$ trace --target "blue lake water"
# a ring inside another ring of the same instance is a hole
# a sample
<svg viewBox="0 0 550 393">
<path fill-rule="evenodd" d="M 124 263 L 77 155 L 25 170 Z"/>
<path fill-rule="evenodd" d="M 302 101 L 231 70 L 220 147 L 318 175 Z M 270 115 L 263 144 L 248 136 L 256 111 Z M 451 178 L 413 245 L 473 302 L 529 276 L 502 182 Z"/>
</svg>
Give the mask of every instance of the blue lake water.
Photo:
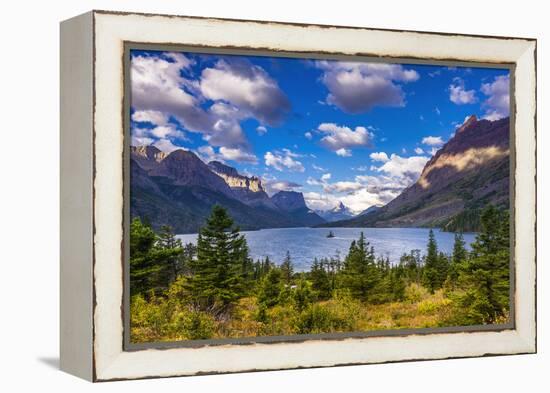
<svg viewBox="0 0 550 393">
<path fill-rule="evenodd" d="M 376 256 L 387 256 L 391 263 L 398 263 L 401 255 L 415 249 L 420 249 L 424 256 L 428 239 L 429 229 L 423 228 L 275 228 L 243 232 L 249 245 L 251 256 L 254 260 L 268 256 L 275 264 L 280 264 L 289 250 L 296 271 L 304 271 L 309 269 L 315 257 L 319 258 L 335 256 L 339 253 L 342 260 L 347 254 L 351 241 L 359 238 L 360 232 L 364 233 L 366 239 L 374 248 Z M 440 251 L 451 254 L 454 241 L 454 233 L 444 232 L 435 229 L 434 234 Z M 176 236 L 185 243 L 196 243 L 197 234 L 186 234 Z M 468 248 L 475 239 L 475 233 L 466 233 L 463 237 Z M 332 238 L 326 237 L 331 229 L 336 237 Z"/>
</svg>

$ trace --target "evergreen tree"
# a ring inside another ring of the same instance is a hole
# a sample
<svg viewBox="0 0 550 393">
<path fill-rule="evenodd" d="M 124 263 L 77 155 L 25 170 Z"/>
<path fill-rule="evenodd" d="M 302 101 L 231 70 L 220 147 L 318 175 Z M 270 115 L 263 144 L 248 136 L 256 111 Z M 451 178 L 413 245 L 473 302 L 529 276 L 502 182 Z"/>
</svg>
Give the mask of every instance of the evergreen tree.
<svg viewBox="0 0 550 393">
<path fill-rule="evenodd" d="M 331 297 L 332 288 L 331 281 L 323 263 L 319 262 L 317 258 L 315 258 L 310 271 L 310 276 L 312 283 L 312 287 L 318 294 L 319 298 L 324 300 Z"/>
<path fill-rule="evenodd" d="M 465 294 L 459 298 L 459 302 L 461 309 L 465 310 L 466 314 L 462 323 L 474 324 L 487 323 L 494 323 L 507 315 L 509 308 L 510 269 L 509 271 L 510 257 L 509 218 L 507 211 L 502 212 L 492 205 L 488 205 L 483 211 L 481 217 L 481 230 L 472 246 L 471 256 L 461 270 L 460 281 L 465 289 Z"/>
<path fill-rule="evenodd" d="M 134 218 L 131 223 L 130 230 L 130 291 L 132 296 L 139 294 L 145 295 L 157 292 L 159 293 L 168 288 L 172 280 L 173 262 L 182 256 L 182 251 L 181 244 L 175 242 L 161 243 L 158 237 L 150 226 L 143 224 L 139 218 Z"/>
<path fill-rule="evenodd" d="M 282 281 L 282 274 L 280 269 L 276 268 L 271 268 L 267 274 L 261 281 L 258 296 L 258 302 L 266 307 L 272 307 L 278 304 L 281 293 L 283 288 Z"/>
<path fill-rule="evenodd" d="M 380 276 L 375 261 L 373 247 L 369 248 L 369 244 L 365 239 L 363 232 L 361 232 L 360 237 L 357 242 L 353 241 L 350 247 L 349 253 L 344 261 L 343 278 L 343 286 L 351 291 L 352 297 L 365 301 L 369 300 L 374 294 L 375 289 L 380 280 Z"/>
<path fill-rule="evenodd" d="M 288 285 L 291 283 L 293 274 L 293 266 L 290 254 L 291 253 L 287 250 L 285 259 L 281 265 L 281 271 L 284 282 Z"/>
<path fill-rule="evenodd" d="M 166 275 L 165 280 L 170 283 L 176 280 L 177 276 L 183 273 L 185 265 L 185 259 L 183 246 L 180 239 L 176 239 L 171 227 L 166 225 L 162 226 L 158 235 L 157 246 L 161 249 L 167 250 L 176 249 L 182 250 L 178 254 L 168 258 L 163 262 L 169 266 L 166 269 Z"/>
<path fill-rule="evenodd" d="M 212 209 L 211 215 L 207 220 L 206 225 L 200 229 L 197 241 L 197 257 L 192 264 L 193 275 L 190 277 L 188 287 L 197 306 L 202 309 L 207 310 L 217 307 L 223 310 L 238 300 L 244 294 L 243 281 L 243 261 L 248 258 L 248 250 L 244 236 L 240 235 L 238 228 L 233 228 L 233 221 L 224 208 L 216 204 Z"/>
<path fill-rule="evenodd" d="M 440 274 L 438 270 L 439 264 L 439 258 L 437 246 L 434 233 L 430 228 L 427 249 L 427 254 L 425 260 L 423 276 L 423 284 L 428 288 L 431 293 L 440 288 L 442 283 L 440 280 Z"/>
<path fill-rule="evenodd" d="M 454 236 L 454 240 L 453 251 L 450 265 L 449 270 L 449 278 L 452 283 L 456 282 L 458 278 L 460 266 L 466 260 L 467 256 L 467 251 L 465 247 L 464 239 L 462 233 L 456 233 Z"/>
</svg>

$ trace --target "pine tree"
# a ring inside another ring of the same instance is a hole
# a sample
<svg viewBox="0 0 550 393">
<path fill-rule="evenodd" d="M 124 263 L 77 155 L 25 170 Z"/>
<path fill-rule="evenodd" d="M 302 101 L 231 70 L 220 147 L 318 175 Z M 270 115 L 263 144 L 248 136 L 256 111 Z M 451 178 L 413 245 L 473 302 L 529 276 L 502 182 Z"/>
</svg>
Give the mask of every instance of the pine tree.
<svg viewBox="0 0 550 393">
<path fill-rule="evenodd" d="M 461 272 L 460 280 L 466 290 L 465 294 L 460 299 L 460 304 L 462 309 L 466 310 L 466 315 L 463 323 L 473 324 L 488 323 L 494 323 L 506 316 L 509 309 L 510 293 L 510 272 L 509 268 L 510 258 L 509 218 L 507 211 L 501 212 L 492 205 L 488 205 L 483 211 L 481 217 L 481 230 L 472 246 L 471 256 L 465 264 Z"/>
<path fill-rule="evenodd" d="M 352 297 L 365 301 L 374 295 L 376 288 L 380 280 L 380 275 L 375 262 L 374 251 L 372 247 L 369 248 L 369 244 L 365 239 L 363 232 L 361 232 L 360 237 L 357 242 L 353 241 L 350 246 L 350 250 L 344 262 L 343 277 L 343 286 L 351 291 Z"/>
<path fill-rule="evenodd" d="M 293 266 L 290 254 L 291 253 L 287 250 L 285 259 L 284 260 L 280 267 L 284 282 L 288 285 L 291 283 L 293 274 Z"/>
<path fill-rule="evenodd" d="M 449 270 L 449 278 L 452 283 L 456 282 L 458 278 L 460 266 L 466 260 L 467 256 L 467 251 L 465 247 L 464 239 L 462 233 L 456 233 L 454 236 L 454 240 L 453 251 L 450 265 Z"/>
<path fill-rule="evenodd" d="M 233 228 L 233 221 L 224 208 L 215 204 L 205 226 L 199 232 L 197 242 L 197 257 L 192 266 L 193 275 L 190 277 L 188 286 L 194 300 L 198 307 L 204 310 L 208 310 L 214 307 L 224 310 L 239 299 L 244 294 L 243 281 L 243 263 L 248 257 L 248 250 L 244 236 L 240 235 L 238 228 Z"/>
<path fill-rule="evenodd" d="M 167 288 L 173 280 L 173 261 L 178 260 L 181 256 L 183 251 L 180 244 L 173 242 L 163 243 L 167 238 L 161 240 L 149 225 L 143 224 L 139 218 L 134 218 L 131 223 L 130 230 L 130 291 L 132 296 L 139 294 L 146 295 L 150 293 L 161 292 Z"/>
<path fill-rule="evenodd" d="M 423 283 L 429 290 L 432 293 L 437 289 L 441 287 L 440 275 L 438 270 L 438 266 L 439 258 L 437 246 L 434 233 L 430 228 L 427 249 L 427 254 L 425 260 L 423 276 Z"/>
<path fill-rule="evenodd" d="M 317 258 L 315 258 L 310 271 L 310 276 L 312 283 L 312 287 L 318 294 L 319 298 L 324 300 L 331 297 L 332 287 L 328 272 L 326 271 L 323 263 L 319 262 Z"/>
<path fill-rule="evenodd" d="M 282 280 L 282 274 L 280 268 L 272 268 L 262 280 L 260 284 L 258 296 L 258 302 L 262 305 L 266 307 L 272 307 L 279 303 L 279 298 L 283 289 Z"/>
<path fill-rule="evenodd" d="M 168 266 L 166 270 L 166 281 L 170 283 L 176 280 L 177 276 L 183 272 L 185 262 L 183 246 L 180 239 L 176 239 L 171 227 L 164 224 L 159 231 L 157 243 L 158 247 L 165 250 L 180 249 L 181 252 L 173 256 L 166 259 L 165 262 Z"/>
</svg>

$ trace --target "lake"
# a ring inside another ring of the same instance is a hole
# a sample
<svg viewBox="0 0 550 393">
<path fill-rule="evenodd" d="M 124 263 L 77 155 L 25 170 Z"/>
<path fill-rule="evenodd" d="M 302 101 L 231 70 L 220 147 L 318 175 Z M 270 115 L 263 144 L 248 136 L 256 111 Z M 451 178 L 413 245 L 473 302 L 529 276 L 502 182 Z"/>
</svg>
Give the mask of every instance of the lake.
<svg viewBox="0 0 550 393">
<path fill-rule="evenodd" d="M 347 254 L 351 241 L 359 238 L 360 232 L 364 233 L 366 239 L 374 248 L 376 255 L 388 256 L 391 263 L 398 263 L 401 255 L 415 249 L 421 249 L 421 254 L 425 254 L 428 239 L 429 229 L 423 228 L 277 228 L 252 231 L 243 231 L 249 246 L 251 256 L 254 260 L 268 256 L 275 263 L 280 264 L 285 257 L 287 251 L 289 251 L 296 271 L 305 271 L 309 269 L 315 257 L 319 258 L 335 256 L 339 253 L 342 260 Z M 440 231 L 435 228 L 434 232 L 439 250 L 451 254 L 454 241 L 454 233 Z M 197 234 L 186 234 L 176 236 L 185 243 L 196 243 Z M 475 233 L 466 233 L 464 237 L 467 248 L 475 239 Z M 333 231 L 335 237 L 331 238 L 326 237 L 329 231 Z"/>
</svg>

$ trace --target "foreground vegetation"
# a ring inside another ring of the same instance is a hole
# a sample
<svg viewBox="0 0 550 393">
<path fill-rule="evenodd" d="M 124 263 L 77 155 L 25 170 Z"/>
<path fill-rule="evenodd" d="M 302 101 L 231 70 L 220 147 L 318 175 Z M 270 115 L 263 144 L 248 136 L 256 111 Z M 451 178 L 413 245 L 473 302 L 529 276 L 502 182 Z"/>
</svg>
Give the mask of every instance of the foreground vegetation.
<svg viewBox="0 0 550 393">
<path fill-rule="evenodd" d="M 225 209 L 216 205 L 198 236 L 197 245 L 181 243 L 166 226 L 158 234 L 138 219 L 132 220 L 130 241 L 131 315 L 131 341 L 136 342 L 168 341 L 272 335 L 284 335 L 486 324 L 506 322 L 509 310 L 509 225 L 507 212 L 489 206 L 480 214 L 481 230 L 472 246 L 472 252 L 467 251 L 461 234 L 456 234 L 453 252 L 449 255 L 439 252 L 432 230 L 424 256 L 419 249 L 403 255 L 398 265 L 390 265 L 388 258 L 376 257 L 375 251 L 362 234 L 351 245 L 345 258 L 326 258 L 314 261 L 309 272 L 295 272 L 290 254 L 278 265 L 267 259 L 252 262 L 245 238 L 233 224 Z"/>
</svg>

